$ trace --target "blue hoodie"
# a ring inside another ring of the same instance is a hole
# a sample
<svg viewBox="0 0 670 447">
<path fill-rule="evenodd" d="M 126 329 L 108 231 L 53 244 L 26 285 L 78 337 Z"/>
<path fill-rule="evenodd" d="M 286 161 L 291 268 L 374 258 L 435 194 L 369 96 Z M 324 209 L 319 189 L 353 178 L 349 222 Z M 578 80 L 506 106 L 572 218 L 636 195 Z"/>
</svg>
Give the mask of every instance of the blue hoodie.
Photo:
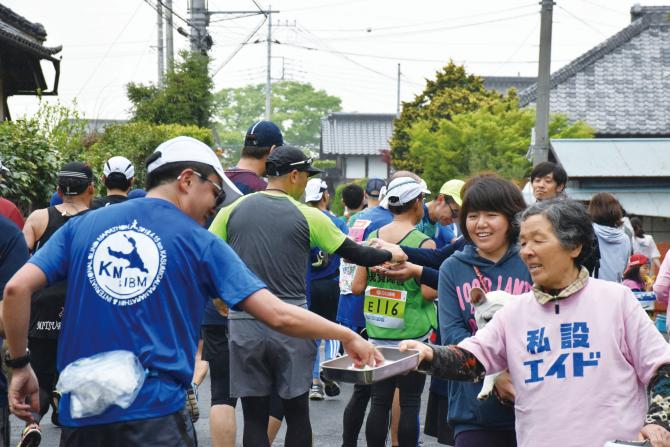
<svg viewBox="0 0 670 447">
<path fill-rule="evenodd" d="M 623 274 L 627 266 L 629 257 L 632 254 L 631 249 L 631 241 L 622 228 L 618 228 L 601 225 L 593 223 L 594 232 L 597 236 L 600 253 L 600 266 L 597 278 L 615 282 L 622 282 L 623 278 Z"/>
<path fill-rule="evenodd" d="M 517 244 L 512 244 L 504 255 L 496 264 L 479 256 L 474 245 L 466 245 L 462 252 L 457 252 L 443 262 L 440 268 L 438 295 L 439 301 L 438 307 L 442 344 L 447 345 L 457 344 L 477 331 L 477 326 L 474 319 L 474 308 L 470 304 L 470 292 L 473 287 L 481 285 L 472 266 L 478 266 L 487 284 L 486 290 L 502 290 L 516 295 L 531 291 L 532 281 L 527 268 L 521 260 Z M 514 408 L 502 406 L 494 396 L 481 403 L 476 397 L 482 387 L 482 383 L 451 381 L 449 385 L 449 400 L 448 421 L 457 435 L 461 432 L 471 430 L 514 430 Z"/>
</svg>

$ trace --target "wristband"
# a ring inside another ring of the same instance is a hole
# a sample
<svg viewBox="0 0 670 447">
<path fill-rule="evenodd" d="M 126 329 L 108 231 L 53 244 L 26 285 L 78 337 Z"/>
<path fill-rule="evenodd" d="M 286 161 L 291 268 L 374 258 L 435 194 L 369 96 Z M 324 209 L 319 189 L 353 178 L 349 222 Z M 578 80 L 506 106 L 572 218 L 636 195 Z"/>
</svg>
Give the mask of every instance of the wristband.
<svg viewBox="0 0 670 447">
<path fill-rule="evenodd" d="M 9 353 L 6 353 L 4 360 L 5 365 L 9 368 L 15 369 L 19 369 L 24 367 L 29 364 L 31 359 L 30 357 L 30 353 L 29 349 L 26 349 L 26 355 L 13 359 L 10 357 Z"/>
</svg>

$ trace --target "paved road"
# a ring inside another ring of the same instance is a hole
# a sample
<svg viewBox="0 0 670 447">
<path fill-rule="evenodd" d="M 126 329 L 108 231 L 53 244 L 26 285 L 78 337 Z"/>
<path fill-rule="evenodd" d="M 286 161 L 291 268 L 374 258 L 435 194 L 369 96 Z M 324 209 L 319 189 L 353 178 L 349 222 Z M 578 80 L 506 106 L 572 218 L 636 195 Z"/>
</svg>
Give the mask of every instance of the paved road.
<svg viewBox="0 0 670 447">
<path fill-rule="evenodd" d="M 342 394 L 335 398 L 329 398 L 323 401 L 310 401 L 310 412 L 314 435 L 314 445 L 318 447 L 337 447 L 341 446 L 342 420 L 342 414 L 352 390 L 351 385 L 343 385 Z M 195 424 L 200 446 L 210 446 L 209 425 L 209 404 L 210 400 L 209 385 L 209 377 L 200 388 L 200 399 L 201 419 Z M 50 417 L 48 413 L 42 426 L 43 440 L 41 446 L 48 447 L 57 447 L 60 434 L 59 429 L 50 424 Z M 11 445 L 16 446 L 23 426 L 21 422 L 12 416 L 12 434 Z M 423 447 L 436 447 L 440 446 L 434 438 L 423 436 Z M 284 426 L 273 446 L 283 446 L 284 436 Z M 427 399 L 427 391 L 425 391 L 422 406 L 421 420 L 423 421 Z M 238 405 L 237 413 L 238 427 L 242 427 L 241 405 Z M 237 445 L 241 445 L 241 434 L 238 430 Z M 359 446 L 365 446 L 364 437 L 360 437 Z"/>
</svg>

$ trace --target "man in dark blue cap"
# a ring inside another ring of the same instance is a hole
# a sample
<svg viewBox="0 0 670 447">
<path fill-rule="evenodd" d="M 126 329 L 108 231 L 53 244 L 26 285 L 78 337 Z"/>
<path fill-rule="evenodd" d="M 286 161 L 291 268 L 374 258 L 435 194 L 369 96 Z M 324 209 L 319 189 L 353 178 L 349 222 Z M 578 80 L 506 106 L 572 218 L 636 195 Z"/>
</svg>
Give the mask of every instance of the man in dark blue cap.
<svg viewBox="0 0 670 447">
<path fill-rule="evenodd" d="M 247 131 L 245 138 L 244 145 L 241 152 L 241 157 L 236 167 L 225 171 L 226 176 L 234 183 L 243 194 L 247 194 L 265 189 L 267 184 L 262 178 L 265 174 L 265 167 L 266 161 L 271 151 L 275 148 L 283 145 L 283 137 L 281 131 L 275 124 L 270 121 L 257 121 L 251 125 Z"/>
</svg>

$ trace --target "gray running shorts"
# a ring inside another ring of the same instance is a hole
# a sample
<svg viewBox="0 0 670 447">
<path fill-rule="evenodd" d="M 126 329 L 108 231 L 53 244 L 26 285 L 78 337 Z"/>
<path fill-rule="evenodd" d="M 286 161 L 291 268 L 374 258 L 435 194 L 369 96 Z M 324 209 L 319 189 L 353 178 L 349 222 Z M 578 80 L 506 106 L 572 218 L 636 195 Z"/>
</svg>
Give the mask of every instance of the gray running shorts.
<svg viewBox="0 0 670 447">
<path fill-rule="evenodd" d="M 314 340 L 290 337 L 273 330 L 260 321 L 249 319 L 229 320 L 230 380 L 230 394 L 234 397 L 247 397 L 270 396 L 274 388 L 282 399 L 291 399 L 308 392 L 311 382 L 313 365 L 316 355 L 316 345 Z"/>
</svg>

